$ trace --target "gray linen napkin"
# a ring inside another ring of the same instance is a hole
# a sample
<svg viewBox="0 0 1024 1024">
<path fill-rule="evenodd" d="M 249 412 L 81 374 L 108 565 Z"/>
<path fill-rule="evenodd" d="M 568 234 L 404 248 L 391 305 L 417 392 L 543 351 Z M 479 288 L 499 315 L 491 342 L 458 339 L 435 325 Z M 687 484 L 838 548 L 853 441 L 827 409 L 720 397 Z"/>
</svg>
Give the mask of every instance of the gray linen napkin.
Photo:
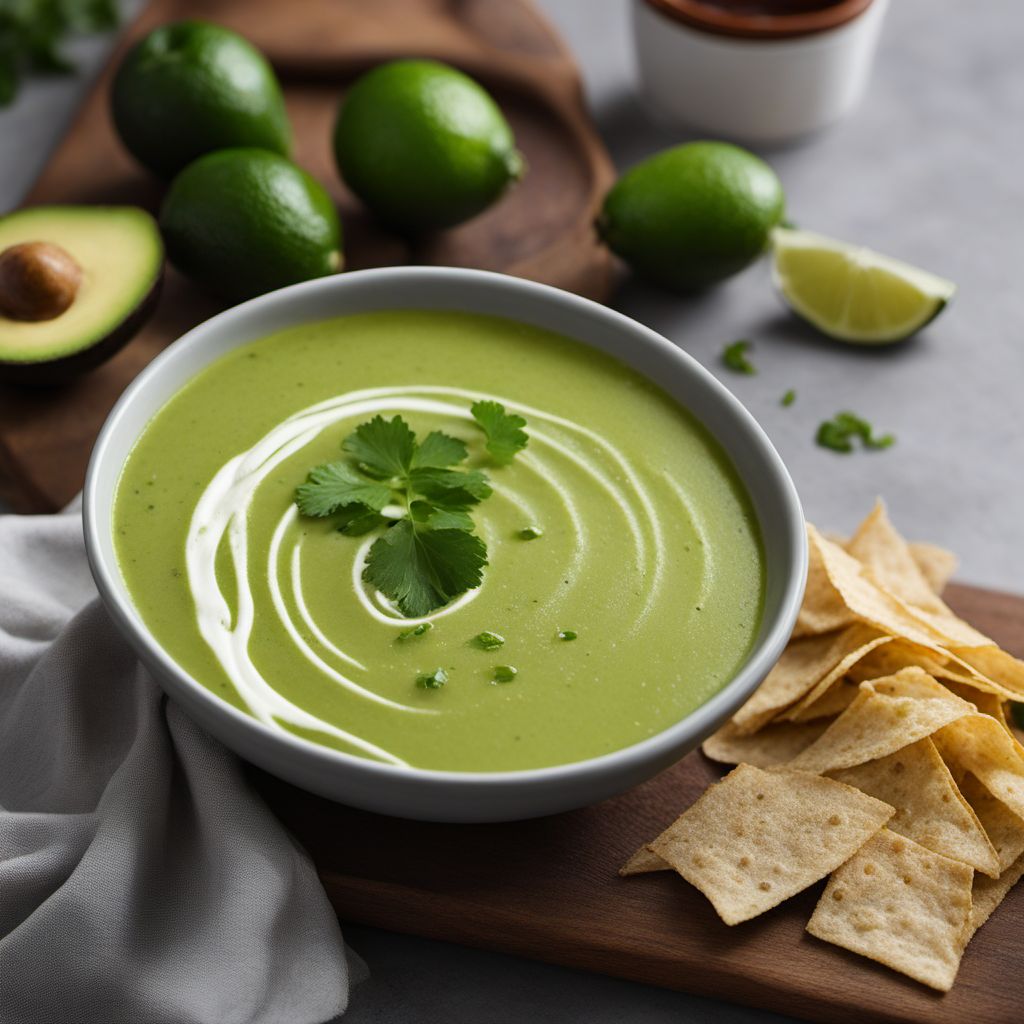
<svg viewBox="0 0 1024 1024">
<path fill-rule="evenodd" d="M 99 603 L 85 562 L 79 512 L 75 509 L 58 516 L 0 516 L 0 1019 L 6 1024 L 85 1022 L 113 1024 L 317 1024 L 345 1011 L 350 979 L 339 925 L 308 858 L 246 783 L 238 761 L 168 701 L 116 631 Z"/>
</svg>

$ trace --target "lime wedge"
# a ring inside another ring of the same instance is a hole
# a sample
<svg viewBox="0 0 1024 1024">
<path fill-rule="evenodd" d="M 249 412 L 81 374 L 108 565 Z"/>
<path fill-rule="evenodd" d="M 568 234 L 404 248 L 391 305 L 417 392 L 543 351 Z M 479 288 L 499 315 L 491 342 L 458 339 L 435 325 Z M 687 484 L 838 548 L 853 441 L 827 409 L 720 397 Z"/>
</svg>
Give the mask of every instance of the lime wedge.
<svg viewBox="0 0 1024 1024">
<path fill-rule="evenodd" d="M 915 267 L 869 250 L 808 232 L 778 228 L 773 231 L 773 276 L 777 287 L 792 310 L 832 338 L 859 344 L 884 344 L 903 340 L 922 328 L 940 313 L 955 292 L 955 284 Z"/>
</svg>

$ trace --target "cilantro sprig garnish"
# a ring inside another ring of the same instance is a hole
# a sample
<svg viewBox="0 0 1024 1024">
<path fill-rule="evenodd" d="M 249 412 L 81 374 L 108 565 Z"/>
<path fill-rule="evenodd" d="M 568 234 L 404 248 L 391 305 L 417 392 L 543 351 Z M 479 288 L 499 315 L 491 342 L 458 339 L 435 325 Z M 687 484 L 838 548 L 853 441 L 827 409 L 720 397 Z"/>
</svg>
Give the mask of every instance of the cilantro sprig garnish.
<svg viewBox="0 0 1024 1024">
<path fill-rule="evenodd" d="M 528 437 L 523 429 L 526 425 L 525 419 L 519 415 L 507 413 L 502 405 L 495 401 L 477 401 L 471 408 L 472 415 L 486 435 L 486 447 L 496 462 L 506 465 L 521 450 L 527 446 Z"/>
<path fill-rule="evenodd" d="M 875 435 L 872 425 L 862 418 L 851 412 L 839 412 L 833 419 L 821 423 L 816 434 L 817 445 L 842 453 L 852 453 L 854 440 L 859 438 L 864 448 L 877 450 L 890 447 L 896 442 L 893 434 Z"/>
<path fill-rule="evenodd" d="M 387 596 L 406 617 L 422 617 L 481 584 L 487 560 L 486 544 L 475 534 L 471 510 L 493 493 L 487 475 L 480 470 L 460 467 L 470 454 L 466 442 L 436 430 L 419 441 L 401 415 L 387 420 L 379 415 L 358 427 L 340 446 L 349 459 L 316 466 L 294 496 L 301 515 L 336 518 L 340 532 L 355 537 L 377 529 L 384 530 L 369 549 L 362 578 Z M 486 437 L 485 445 L 494 463 L 507 464 L 527 443 L 524 418 L 507 412 L 499 402 L 476 402 L 470 411 Z"/>
</svg>

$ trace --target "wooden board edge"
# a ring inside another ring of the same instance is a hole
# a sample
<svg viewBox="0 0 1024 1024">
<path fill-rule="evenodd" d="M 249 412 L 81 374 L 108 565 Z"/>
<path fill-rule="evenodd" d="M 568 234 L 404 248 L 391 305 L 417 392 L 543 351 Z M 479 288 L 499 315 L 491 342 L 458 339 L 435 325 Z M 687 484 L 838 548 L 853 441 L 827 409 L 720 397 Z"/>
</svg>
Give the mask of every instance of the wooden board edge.
<svg viewBox="0 0 1024 1024">
<path fill-rule="evenodd" d="M 567 929 L 560 935 L 546 934 L 542 943 L 521 938 L 524 922 L 512 907 L 497 913 L 492 905 L 454 900 L 449 894 L 434 896 L 410 887 L 323 872 L 320 879 L 343 925 L 347 922 L 542 962 L 740 1005 L 820 1024 L 921 1024 L 918 1014 L 899 1013 L 895 1006 L 883 1012 L 852 1006 L 838 1006 L 813 993 L 796 992 L 784 983 L 785 963 L 780 961 L 778 977 L 754 979 L 740 976 L 711 957 L 697 971 L 670 958 L 631 954 L 618 947 L 619 934 L 612 926 L 604 932 L 589 926 L 584 930 Z M 440 939 L 426 922 L 447 921 L 446 935 Z M 888 972 L 885 968 L 857 958 L 858 968 Z M 939 1011 L 943 996 L 923 990 L 925 996 L 933 995 Z M 937 1013 L 935 1021 L 949 1020 Z"/>
</svg>

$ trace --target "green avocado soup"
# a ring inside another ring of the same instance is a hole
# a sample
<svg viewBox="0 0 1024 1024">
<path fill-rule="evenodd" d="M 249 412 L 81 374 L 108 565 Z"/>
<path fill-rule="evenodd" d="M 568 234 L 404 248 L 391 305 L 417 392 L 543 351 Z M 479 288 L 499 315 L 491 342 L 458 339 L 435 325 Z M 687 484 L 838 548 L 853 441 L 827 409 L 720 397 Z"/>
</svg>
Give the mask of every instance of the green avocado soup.
<svg viewBox="0 0 1024 1024">
<path fill-rule="evenodd" d="M 662 731 L 708 700 L 730 680 L 751 651 L 761 619 L 765 569 L 758 525 L 748 497 L 724 453 L 698 422 L 651 382 L 604 354 L 553 333 L 508 320 L 446 311 L 399 311 L 355 315 L 294 327 L 235 349 L 199 373 L 154 416 L 126 460 L 115 496 L 113 523 L 118 560 L 133 602 L 157 641 L 186 672 L 217 695 L 268 724 L 351 754 L 421 768 L 468 771 L 529 769 L 571 762 L 618 750 Z M 314 466 L 343 459 L 341 442 L 377 414 L 402 417 L 419 436 L 436 429 L 467 442 L 470 467 L 486 472 L 494 493 L 471 511 L 488 556 L 481 585 L 425 617 L 430 630 L 400 640 L 420 619 L 408 619 L 361 577 L 367 551 L 382 529 L 361 536 L 344 536 L 333 518 L 306 518 L 295 507 L 295 493 Z M 468 410 L 477 399 L 494 399 L 525 418 L 529 444 L 507 466 L 494 463 Z M 441 668 L 447 681 L 435 689 L 416 682 Z M 488 630 L 505 642 L 490 650 L 473 638 Z"/>
</svg>

